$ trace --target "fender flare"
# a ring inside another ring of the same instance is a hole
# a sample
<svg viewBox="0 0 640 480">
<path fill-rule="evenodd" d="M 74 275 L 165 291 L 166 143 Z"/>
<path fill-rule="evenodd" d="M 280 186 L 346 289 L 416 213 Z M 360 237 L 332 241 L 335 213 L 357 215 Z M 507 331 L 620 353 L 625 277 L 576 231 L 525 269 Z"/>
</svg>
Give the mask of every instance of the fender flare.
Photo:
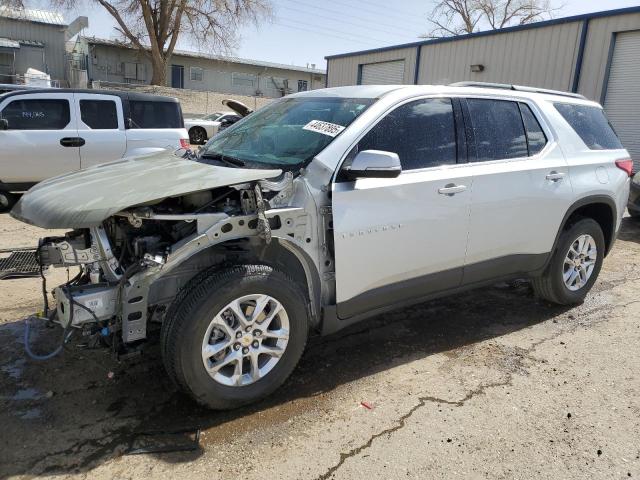
<svg viewBox="0 0 640 480">
<path fill-rule="evenodd" d="M 612 213 L 611 238 L 609 238 L 608 246 L 605 252 L 605 257 L 609 253 L 615 240 L 616 232 L 617 206 L 614 199 L 610 196 L 599 194 L 601 195 L 589 195 L 581 198 L 572 204 L 568 209 L 564 216 L 556 234 L 552 248 L 547 260 L 544 265 L 539 271 L 540 274 L 545 271 L 550 263 L 557 248 L 561 233 L 562 233 L 570 217 L 579 209 L 585 206 L 593 204 L 605 204 L 611 209 Z"/>
</svg>

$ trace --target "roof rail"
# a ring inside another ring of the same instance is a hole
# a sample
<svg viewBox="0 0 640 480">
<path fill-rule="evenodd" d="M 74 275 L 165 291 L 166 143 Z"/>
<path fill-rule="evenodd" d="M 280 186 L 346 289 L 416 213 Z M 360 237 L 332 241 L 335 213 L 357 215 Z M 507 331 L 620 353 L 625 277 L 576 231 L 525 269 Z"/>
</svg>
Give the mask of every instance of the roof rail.
<svg viewBox="0 0 640 480">
<path fill-rule="evenodd" d="M 518 91 L 547 94 L 583 99 L 587 99 L 583 95 L 576 93 L 533 87 L 508 84 L 484 82 L 464 81 L 450 84 L 450 86 L 461 87 L 476 87 L 481 88 L 504 89 Z"/>
</svg>

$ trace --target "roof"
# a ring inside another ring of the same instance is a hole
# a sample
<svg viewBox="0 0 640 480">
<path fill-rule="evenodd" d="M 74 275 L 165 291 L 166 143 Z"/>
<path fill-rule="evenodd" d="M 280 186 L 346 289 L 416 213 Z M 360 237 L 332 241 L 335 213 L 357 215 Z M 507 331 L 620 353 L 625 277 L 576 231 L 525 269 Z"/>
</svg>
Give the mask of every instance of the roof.
<svg viewBox="0 0 640 480">
<path fill-rule="evenodd" d="M 51 25 L 63 26 L 67 26 L 63 16 L 59 13 L 50 11 L 33 9 L 21 9 L 11 8 L 7 6 L 0 6 L 0 17 L 3 17 L 18 20 Z"/>
<path fill-rule="evenodd" d="M 17 41 L 6 38 L 4 38 L 0 37 L 0 48 L 6 48 L 19 49 L 21 44 Z"/>
<path fill-rule="evenodd" d="M 191 51 L 181 50 L 175 50 L 173 55 L 184 56 L 194 58 L 199 58 L 231 63 L 243 64 L 262 67 L 297 71 L 321 75 L 325 75 L 325 70 L 308 68 L 306 67 L 248 59 L 232 56 L 226 56 L 200 53 Z M 122 48 L 134 48 L 131 44 L 121 41 L 104 39 L 93 37 L 80 37 L 89 44 L 111 46 Z"/>
<path fill-rule="evenodd" d="M 581 21 L 588 21 L 592 19 L 627 14 L 640 13 L 640 6 L 635 6 L 626 8 L 596 12 L 542 21 L 524 25 L 520 25 L 494 30 L 489 30 L 462 35 L 420 41 L 378 48 L 326 56 L 325 59 L 329 60 L 346 57 L 409 48 L 416 48 L 422 46 L 468 39 L 531 29 Z"/>
<path fill-rule="evenodd" d="M 476 95 L 480 94 L 499 97 L 538 98 L 542 97 L 556 101 L 560 101 L 587 104 L 595 104 L 580 95 L 564 92 L 536 88 L 503 84 L 496 84 L 468 83 L 462 82 L 458 84 L 442 85 L 376 85 L 336 87 L 297 93 L 289 97 L 326 97 L 378 99 L 390 94 L 398 98 L 407 98 L 424 95 Z"/>
<path fill-rule="evenodd" d="M 37 94 L 44 93 L 48 94 L 53 93 L 57 94 L 64 93 L 79 93 L 99 95 L 111 95 L 130 100 L 147 101 L 153 101 L 174 102 L 178 104 L 179 100 L 173 97 L 134 92 L 96 89 L 71 89 L 49 88 L 31 88 L 27 91 L 23 90 L 18 90 L 3 94 L 1 97 L 3 100 L 9 97 L 28 93 L 29 94 Z"/>
</svg>

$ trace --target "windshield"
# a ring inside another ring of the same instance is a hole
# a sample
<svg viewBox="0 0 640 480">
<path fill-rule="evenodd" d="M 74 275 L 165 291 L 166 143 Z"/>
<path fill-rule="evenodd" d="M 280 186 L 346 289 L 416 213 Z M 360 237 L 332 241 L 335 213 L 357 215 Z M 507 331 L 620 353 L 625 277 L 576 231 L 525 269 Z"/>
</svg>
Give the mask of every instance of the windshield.
<svg viewBox="0 0 640 480">
<path fill-rule="evenodd" d="M 205 120 L 214 121 L 223 115 L 223 113 L 215 112 L 217 113 L 214 113 L 204 117 Z"/>
<path fill-rule="evenodd" d="M 338 135 L 376 100 L 373 99 L 323 98 L 303 97 L 283 99 L 259 110 L 211 139 L 202 150 L 200 156 L 203 160 L 214 159 L 242 166 L 250 166 L 251 163 L 281 167 L 301 167 L 326 147 Z"/>
</svg>

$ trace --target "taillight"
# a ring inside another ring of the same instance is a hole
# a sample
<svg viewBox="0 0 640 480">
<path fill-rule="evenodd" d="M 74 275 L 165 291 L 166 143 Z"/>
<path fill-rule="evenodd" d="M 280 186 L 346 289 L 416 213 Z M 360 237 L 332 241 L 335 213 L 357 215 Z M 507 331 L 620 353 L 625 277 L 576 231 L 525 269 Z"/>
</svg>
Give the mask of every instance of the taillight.
<svg viewBox="0 0 640 480">
<path fill-rule="evenodd" d="M 188 149 L 190 148 L 190 143 L 188 139 L 180 139 L 180 144 L 181 148 Z"/>
<path fill-rule="evenodd" d="M 627 173 L 630 178 L 633 174 L 633 163 L 632 159 L 621 159 L 615 161 L 616 166 Z"/>
</svg>

